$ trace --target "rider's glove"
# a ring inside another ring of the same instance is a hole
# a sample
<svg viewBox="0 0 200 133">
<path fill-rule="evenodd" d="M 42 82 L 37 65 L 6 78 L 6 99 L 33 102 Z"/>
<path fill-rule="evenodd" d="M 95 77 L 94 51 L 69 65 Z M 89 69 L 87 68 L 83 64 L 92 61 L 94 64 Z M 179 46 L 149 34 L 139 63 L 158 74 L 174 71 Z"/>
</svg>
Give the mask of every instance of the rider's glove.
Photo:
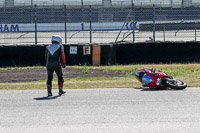
<svg viewBox="0 0 200 133">
<path fill-rule="evenodd" d="M 66 66 L 66 64 L 62 63 L 61 64 L 62 68 L 65 68 Z"/>
</svg>

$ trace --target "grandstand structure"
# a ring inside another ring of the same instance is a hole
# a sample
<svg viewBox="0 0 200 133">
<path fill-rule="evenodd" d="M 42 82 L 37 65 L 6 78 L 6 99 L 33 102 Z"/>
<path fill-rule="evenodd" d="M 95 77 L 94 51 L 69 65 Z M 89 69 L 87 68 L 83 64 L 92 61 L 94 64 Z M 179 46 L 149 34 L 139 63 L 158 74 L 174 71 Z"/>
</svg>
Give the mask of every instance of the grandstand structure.
<svg viewBox="0 0 200 133">
<path fill-rule="evenodd" d="M 197 41 L 200 33 L 200 0 L 0 0 L 0 38 L 1 40 L 0 44 L 27 43 L 44 43 L 50 36 L 56 32 L 65 38 L 65 43 L 94 42 L 116 42 L 117 39 L 121 41 L 134 41 L 138 42 L 152 40 L 176 41 L 177 40 L 193 40 Z"/>
<path fill-rule="evenodd" d="M 65 17 L 64 6 L 56 0 L 57 1 L 56 5 L 52 6 L 51 4 L 40 5 L 39 0 L 5 0 L 4 5 L 5 3 L 5 8 L 0 8 L 0 17 L 3 19 L 0 19 L 0 23 L 34 23 L 35 10 L 37 13 L 37 23 L 65 23 Z M 91 18 L 93 22 L 124 22 L 129 15 L 128 15 L 133 8 L 132 5 L 136 0 L 121 0 L 121 1 L 130 3 L 126 5 L 121 5 L 115 6 L 114 3 L 116 2 L 120 2 L 120 0 L 95 0 L 95 2 L 101 2 L 96 5 L 92 5 L 92 9 L 87 5 L 83 3 L 90 0 L 73 0 L 74 1 L 81 2 L 81 5 L 66 5 L 67 7 L 66 12 L 67 22 L 73 23 L 86 22 L 90 21 L 90 10 L 92 10 Z M 172 4 L 174 8 L 166 5 L 162 8 L 158 2 L 156 5 L 157 0 L 150 0 L 151 4 L 155 3 L 156 10 L 156 21 L 163 21 L 169 20 L 167 21 L 180 20 L 199 20 L 199 16 L 200 12 L 199 7 L 191 7 L 193 0 L 182 0 L 182 7 L 176 7 L 173 5 L 176 0 L 168 0 L 168 5 Z M 152 14 L 153 10 L 151 5 L 142 7 L 134 6 L 135 17 L 135 21 L 152 21 Z M 63 0 L 63 3 L 66 2 L 72 1 L 72 0 L 67 0 Z M 38 4 L 37 5 L 37 9 L 34 9 L 34 5 Z M 55 1 L 53 0 L 45 0 L 48 1 Z M 141 0 L 137 0 L 138 3 Z M 23 2 L 26 2 L 24 6 Z M 20 4 L 21 1 L 21 6 Z"/>
<path fill-rule="evenodd" d="M 137 6 L 143 6 L 143 7 L 147 6 L 147 7 L 152 5 L 153 4 L 159 5 L 161 7 L 175 7 L 173 8 L 182 7 L 180 8 L 187 7 L 192 7 L 190 6 L 196 7 L 200 7 L 200 1 L 198 0 L 3 0 L 1 1 L 0 2 L 0 7 L 2 7 L 7 6 L 5 7 L 24 5 L 32 5 L 32 6 L 36 4 L 39 5 L 101 5 L 105 6 L 124 5 L 129 5 L 132 3 L 133 3 Z"/>
</svg>

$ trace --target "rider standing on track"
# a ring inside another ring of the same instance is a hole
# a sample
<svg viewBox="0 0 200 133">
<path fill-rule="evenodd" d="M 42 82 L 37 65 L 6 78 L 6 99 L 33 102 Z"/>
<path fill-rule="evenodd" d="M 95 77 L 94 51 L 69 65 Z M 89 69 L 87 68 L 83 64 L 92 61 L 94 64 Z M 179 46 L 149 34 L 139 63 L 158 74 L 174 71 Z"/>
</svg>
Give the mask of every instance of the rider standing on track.
<svg viewBox="0 0 200 133">
<path fill-rule="evenodd" d="M 48 77 L 47 82 L 47 89 L 48 97 L 52 96 L 52 82 L 54 70 L 56 72 L 58 79 L 58 83 L 59 93 L 57 94 L 61 95 L 65 93 L 63 90 L 63 84 L 64 82 L 62 68 L 65 68 L 66 66 L 65 61 L 65 57 L 64 48 L 62 44 L 62 39 L 59 35 L 56 35 L 52 36 L 52 44 L 47 46 L 46 49 L 45 53 L 46 65 Z"/>
</svg>

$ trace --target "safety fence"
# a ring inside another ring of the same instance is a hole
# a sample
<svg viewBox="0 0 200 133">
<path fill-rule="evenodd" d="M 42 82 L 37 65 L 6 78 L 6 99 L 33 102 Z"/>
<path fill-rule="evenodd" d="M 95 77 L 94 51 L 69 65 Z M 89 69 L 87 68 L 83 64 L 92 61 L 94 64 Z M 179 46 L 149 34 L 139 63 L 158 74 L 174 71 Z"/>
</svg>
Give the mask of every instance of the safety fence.
<svg viewBox="0 0 200 133">
<path fill-rule="evenodd" d="M 57 34 L 63 37 L 63 43 L 67 44 L 88 43 L 108 43 L 113 42 L 113 43 L 126 41 L 131 42 L 166 41 L 200 41 L 200 7 L 178 7 L 160 6 L 160 4 L 153 4 L 146 7 L 138 6 L 138 4 L 130 3 L 131 4 L 112 5 L 108 6 L 102 5 L 51 5 L 37 5 L 5 7 L 7 6 L 0 7 L 0 44 L 46 44 L 51 43 L 51 35 Z"/>
</svg>

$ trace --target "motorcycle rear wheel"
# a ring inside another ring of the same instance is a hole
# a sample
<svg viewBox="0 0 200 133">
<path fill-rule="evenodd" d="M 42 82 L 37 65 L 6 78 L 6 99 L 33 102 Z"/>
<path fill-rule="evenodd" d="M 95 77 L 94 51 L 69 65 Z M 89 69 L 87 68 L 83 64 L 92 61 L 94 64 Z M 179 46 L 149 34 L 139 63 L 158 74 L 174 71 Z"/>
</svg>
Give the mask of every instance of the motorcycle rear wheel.
<svg viewBox="0 0 200 133">
<path fill-rule="evenodd" d="M 180 80 L 176 80 L 176 84 L 175 82 L 171 82 L 170 80 L 166 82 L 167 86 L 171 88 L 171 89 L 182 90 L 186 88 L 187 86 L 187 84 Z"/>
</svg>

